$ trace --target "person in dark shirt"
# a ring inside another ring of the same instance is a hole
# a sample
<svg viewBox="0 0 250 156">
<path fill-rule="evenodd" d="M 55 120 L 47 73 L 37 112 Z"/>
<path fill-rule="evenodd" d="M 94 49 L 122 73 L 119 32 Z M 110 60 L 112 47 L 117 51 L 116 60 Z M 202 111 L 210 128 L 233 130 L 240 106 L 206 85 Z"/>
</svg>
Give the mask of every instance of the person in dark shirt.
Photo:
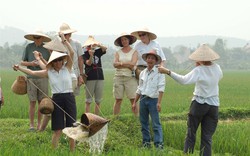
<svg viewBox="0 0 250 156">
<path fill-rule="evenodd" d="M 95 40 L 93 36 L 89 36 L 83 46 L 85 49 L 85 51 L 83 55 L 83 59 L 85 67 L 85 75 L 84 75 L 86 79 L 85 84 L 85 93 L 86 97 L 85 104 L 85 112 L 90 112 L 90 105 L 92 102 L 93 97 L 94 97 L 96 105 L 95 106 L 95 114 L 99 115 L 100 109 L 100 104 L 102 99 L 103 91 L 104 76 L 102 67 L 101 58 L 106 52 L 107 48 Z"/>
</svg>

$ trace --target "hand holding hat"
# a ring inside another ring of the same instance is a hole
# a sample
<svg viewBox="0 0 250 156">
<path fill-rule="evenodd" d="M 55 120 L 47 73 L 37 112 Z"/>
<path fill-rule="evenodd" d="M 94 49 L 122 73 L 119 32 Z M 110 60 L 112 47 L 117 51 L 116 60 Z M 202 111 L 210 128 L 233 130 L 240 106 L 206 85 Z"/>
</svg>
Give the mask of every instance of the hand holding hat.
<svg viewBox="0 0 250 156">
<path fill-rule="evenodd" d="M 33 53 L 36 60 L 39 60 L 42 56 L 42 54 L 40 52 L 36 51 L 33 52 Z"/>
<path fill-rule="evenodd" d="M 92 46 L 90 47 L 94 46 L 92 47 L 96 46 L 95 47 L 99 45 L 100 45 L 100 43 L 94 39 L 95 38 L 91 35 L 90 34 L 87 40 L 86 40 L 82 47 Z"/>
<path fill-rule="evenodd" d="M 66 39 L 63 32 L 59 32 L 59 36 L 64 43 L 66 40 Z"/>
</svg>

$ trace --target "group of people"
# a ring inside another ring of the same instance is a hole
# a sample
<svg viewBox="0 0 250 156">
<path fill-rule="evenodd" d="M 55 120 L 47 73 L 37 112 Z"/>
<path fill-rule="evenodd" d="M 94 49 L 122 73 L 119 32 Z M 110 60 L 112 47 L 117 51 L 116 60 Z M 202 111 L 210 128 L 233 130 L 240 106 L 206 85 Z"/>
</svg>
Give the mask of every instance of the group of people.
<svg viewBox="0 0 250 156">
<path fill-rule="evenodd" d="M 159 113 L 162 108 L 162 99 L 166 84 L 165 73 L 179 83 L 184 84 L 195 84 L 195 89 L 194 91 L 187 122 L 188 128 L 184 148 L 184 153 L 192 153 L 194 149 L 195 140 L 197 128 L 201 123 L 201 143 L 200 150 L 203 155 L 211 155 L 212 137 L 216 129 L 218 120 L 219 90 L 218 84 L 223 75 L 219 65 L 211 61 L 217 60 L 220 56 L 205 44 L 201 45 L 197 50 L 190 55 L 190 59 L 196 61 L 196 67 L 186 75 L 180 75 L 164 67 L 166 62 L 166 58 L 159 44 L 156 40 L 157 36 L 145 28 L 129 33 L 123 33 L 115 39 L 114 44 L 121 47 L 114 55 L 114 60 L 113 65 L 115 69 L 115 73 L 113 81 L 113 93 L 115 100 L 113 111 L 113 115 L 119 115 L 123 98 L 125 93 L 130 102 L 133 113 L 140 118 L 142 137 L 142 145 L 147 148 L 151 147 L 151 140 L 149 124 L 149 117 L 151 117 L 152 127 L 154 134 L 153 138 L 155 147 L 163 149 L 163 133 Z M 34 130 L 34 116 L 36 100 L 39 104 L 42 99 L 48 95 L 48 80 L 52 94 L 52 99 L 56 104 L 51 119 L 53 133 L 52 140 L 53 147 L 56 148 L 63 128 L 72 126 L 76 119 L 76 110 L 75 95 L 79 94 L 80 86 L 85 83 L 85 112 L 90 112 L 90 105 L 95 97 L 95 114 L 99 115 L 104 79 L 104 72 L 102 68 L 101 57 L 106 54 L 107 48 L 99 42 L 95 40 L 93 36 L 89 36 L 87 40 L 82 46 L 78 41 L 71 39 L 71 34 L 76 31 L 64 23 L 60 28 L 59 36 L 52 40 L 46 35 L 39 32 L 25 35 L 25 38 L 35 42 L 28 44 L 24 52 L 22 66 L 27 66 L 27 69 L 17 65 L 13 66 L 14 70 L 18 70 L 27 74 L 28 81 L 28 94 L 30 101 L 30 108 L 29 112 L 30 120 L 30 129 Z M 37 129 L 44 130 L 50 117 L 44 116 L 46 122 L 41 123 L 41 115 L 38 110 L 38 118 Z M 75 146 L 74 139 L 69 139 L 70 150 L 74 150 Z M 138 40 L 140 40 L 134 47 L 130 46 Z M 137 104 L 139 100 L 139 107 Z"/>
</svg>

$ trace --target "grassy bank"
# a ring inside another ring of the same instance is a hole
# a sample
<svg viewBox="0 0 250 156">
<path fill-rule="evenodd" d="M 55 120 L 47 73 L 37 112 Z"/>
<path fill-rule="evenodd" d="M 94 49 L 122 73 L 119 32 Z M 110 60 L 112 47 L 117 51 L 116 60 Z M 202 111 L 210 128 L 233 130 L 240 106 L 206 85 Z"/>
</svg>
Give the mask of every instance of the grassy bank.
<svg viewBox="0 0 250 156">
<path fill-rule="evenodd" d="M 108 137 L 105 144 L 103 153 L 100 155 L 111 155 L 115 156 L 120 155 L 132 156 L 149 155 L 147 156 L 156 155 L 183 155 L 182 152 L 186 129 L 186 121 L 182 120 L 174 120 L 162 121 L 164 137 L 164 148 L 161 152 L 153 148 L 149 150 L 141 147 L 141 139 L 140 124 L 137 118 L 131 115 L 124 115 L 119 118 L 108 117 L 112 120 L 111 121 L 108 126 Z M 27 131 L 28 127 L 28 119 L 15 119 L 7 118 L 5 119 L 0 119 L 0 147 L 1 155 L 9 156 L 10 155 L 69 155 L 91 155 L 89 152 L 89 148 L 87 144 L 78 144 L 74 153 L 70 153 L 68 149 L 68 141 L 63 137 L 61 138 L 58 150 L 53 150 L 51 147 L 51 133 L 50 126 L 43 132 L 31 132 Z M 250 119 L 242 119 L 240 120 L 224 120 L 219 122 L 218 127 L 213 139 L 213 155 L 234 155 L 247 156 L 250 152 L 250 137 L 248 134 L 250 130 Z M 200 141 L 198 136 L 194 155 L 198 155 L 199 145 Z M 197 136 L 201 134 L 199 132 Z"/>
<path fill-rule="evenodd" d="M 114 156 L 121 155 L 133 156 L 150 155 L 182 155 L 182 151 L 186 132 L 186 117 L 189 107 L 194 85 L 183 86 L 178 84 L 168 77 L 166 80 L 167 82 L 166 91 L 163 99 L 161 117 L 164 134 L 164 139 L 165 147 L 163 151 L 158 151 L 154 149 L 149 150 L 141 148 L 141 139 L 140 124 L 137 117 L 132 116 L 130 104 L 128 100 L 124 99 L 121 110 L 121 114 L 119 118 L 114 118 L 112 115 L 114 99 L 112 95 L 113 75 L 113 71 L 105 71 L 104 97 L 101 107 L 101 116 L 110 119 L 108 137 L 106 141 L 102 155 L 110 155 Z M 75 153 L 70 153 L 68 149 L 68 143 L 65 138 L 61 138 L 60 143 L 60 148 L 56 150 L 51 150 L 51 133 L 50 126 L 47 127 L 46 131 L 42 133 L 34 132 L 28 132 L 29 125 L 28 114 L 28 107 L 29 107 L 27 95 L 17 95 L 12 92 L 10 88 L 16 77 L 23 74 L 8 70 L 4 70 L 0 72 L 2 80 L 1 84 L 4 92 L 5 100 L 5 104 L 0 111 L 0 155 L 53 155 L 89 155 L 89 147 L 85 144 L 78 144 Z M 250 154 L 250 138 L 248 134 L 250 131 L 250 98 L 249 94 L 250 86 L 248 82 L 250 75 L 249 71 L 226 71 L 220 85 L 220 100 L 221 100 L 219 112 L 219 122 L 218 127 L 213 139 L 213 155 L 233 155 L 246 156 Z M 81 91 L 81 95 L 76 97 L 77 105 L 77 116 L 78 120 L 84 111 L 84 90 L 82 86 Z M 195 155 L 198 155 L 199 143 L 199 135 L 198 133 Z M 94 104 L 91 105 L 93 111 Z"/>
<path fill-rule="evenodd" d="M 249 93 L 250 87 L 249 83 L 250 71 L 243 71 L 239 72 L 233 71 L 228 71 L 224 72 L 224 76 L 220 83 L 220 109 L 225 110 L 233 108 L 250 110 L 250 98 Z M 18 75 L 23 75 L 22 73 L 9 70 L 5 70 L 0 72 L 2 79 L 2 87 L 4 91 L 5 100 L 5 104 L 3 109 L 1 110 L 0 115 L 1 118 L 20 118 L 25 119 L 29 117 L 27 112 L 29 105 L 27 95 L 17 95 L 12 92 L 10 88 L 12 84 Z M 189 107 L 192 96 L 194 85 L 189 85 L 185 86 L 178 84 L 168 77 L 166 79 L 167 84 L 166 88 L 162 102 L 162 114 L 169 114 L 182 113 L 184 114 L 188 112 Z M 105 117 L 111 115 L 113 110 L 114 99 L 112 94 L 113 78 L 113 71 L 107 70 L 105 74 L 104 93 L 101 108 L 101 115 Z M 84 111 L 85 101 L 85 92 L 84 87 L 82 85 L 80 95 L 76 97 L 78 119 Z M 124 97 L 121 110 L 121 114 L 131 113 L 131 109 L 129 101 Z M 91 106 L 92 112 L 94 109 L 94 103 Z M 47 95 L 50 96 L 51 94 Z"/>
</svg>

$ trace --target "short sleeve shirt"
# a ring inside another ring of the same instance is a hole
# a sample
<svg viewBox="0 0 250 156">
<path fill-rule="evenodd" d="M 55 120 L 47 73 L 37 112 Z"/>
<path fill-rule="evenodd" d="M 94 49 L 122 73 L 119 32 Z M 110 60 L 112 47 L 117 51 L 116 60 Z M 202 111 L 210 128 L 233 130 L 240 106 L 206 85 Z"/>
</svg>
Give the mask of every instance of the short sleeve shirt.
<svg viewBox="0 0 250 156">
<path fill-rule="evenodd" d="M 77 77 L 80 75 L 79 67 L 78 62 L 78 57 L 82 56 L 83 54 L 83 52 L 80 42 L 72 39 L 71 38 L 70 43 L 75 53 L 74 54 L 73 60 L 74 64 L 73 65 L 74 71 Z"/>
<path fill-rule="evenodd" d="M 137 65 L 143 65 L 147 66 L 147 63 L 142 59 L 142 55 L 149 52 L 149 51 L 153 49 L 157 49 L 157 53 L 161 58 L 164 62 L 166 59 L 166 58 L 162 50 L 162 49 L 157 41 L 153 40 L 152 40 L 148 43 L 150 44 L 144 44 L 143 42 L 139 42 L 139 43 L 135 45 L 135 49 L 137 50 L 138 54 L 138 58 Z"/>
<path fill-rule="evenodd" d="M 64 64 L 63 66 L 59 71 L 59 72 L 56 71 L 52 68 L 51 67 L 48 71 L 48 76 L 50 84 L 52 94 L 59 93 L 66 93 L 73 92 L 72 86 L 72 82 L 71 73 Z"/>
<path fill-rule="evenodd" d="M 28 44 L 25 49 L 23 53 L 23 55 L 22 60 L 24 61 L 31 62 L 35 60 L 36 60 L 33 53 L 35 51 L 37 51 L 41 53 L 44 59 L 48 61 L 50 56 L 50 52 L 45 48 L 44 49 L 43 44 L 39 46 L 36 46 L 34 42 L 29 44 Z M 41 70 L 40 66 L 28 66 L 27 68 L 35 71 L 40 70 Z M 27 75 L 28 78 L 37 78 L 39 77 L 31 76 L 32 75 Z"/>
</svg>

